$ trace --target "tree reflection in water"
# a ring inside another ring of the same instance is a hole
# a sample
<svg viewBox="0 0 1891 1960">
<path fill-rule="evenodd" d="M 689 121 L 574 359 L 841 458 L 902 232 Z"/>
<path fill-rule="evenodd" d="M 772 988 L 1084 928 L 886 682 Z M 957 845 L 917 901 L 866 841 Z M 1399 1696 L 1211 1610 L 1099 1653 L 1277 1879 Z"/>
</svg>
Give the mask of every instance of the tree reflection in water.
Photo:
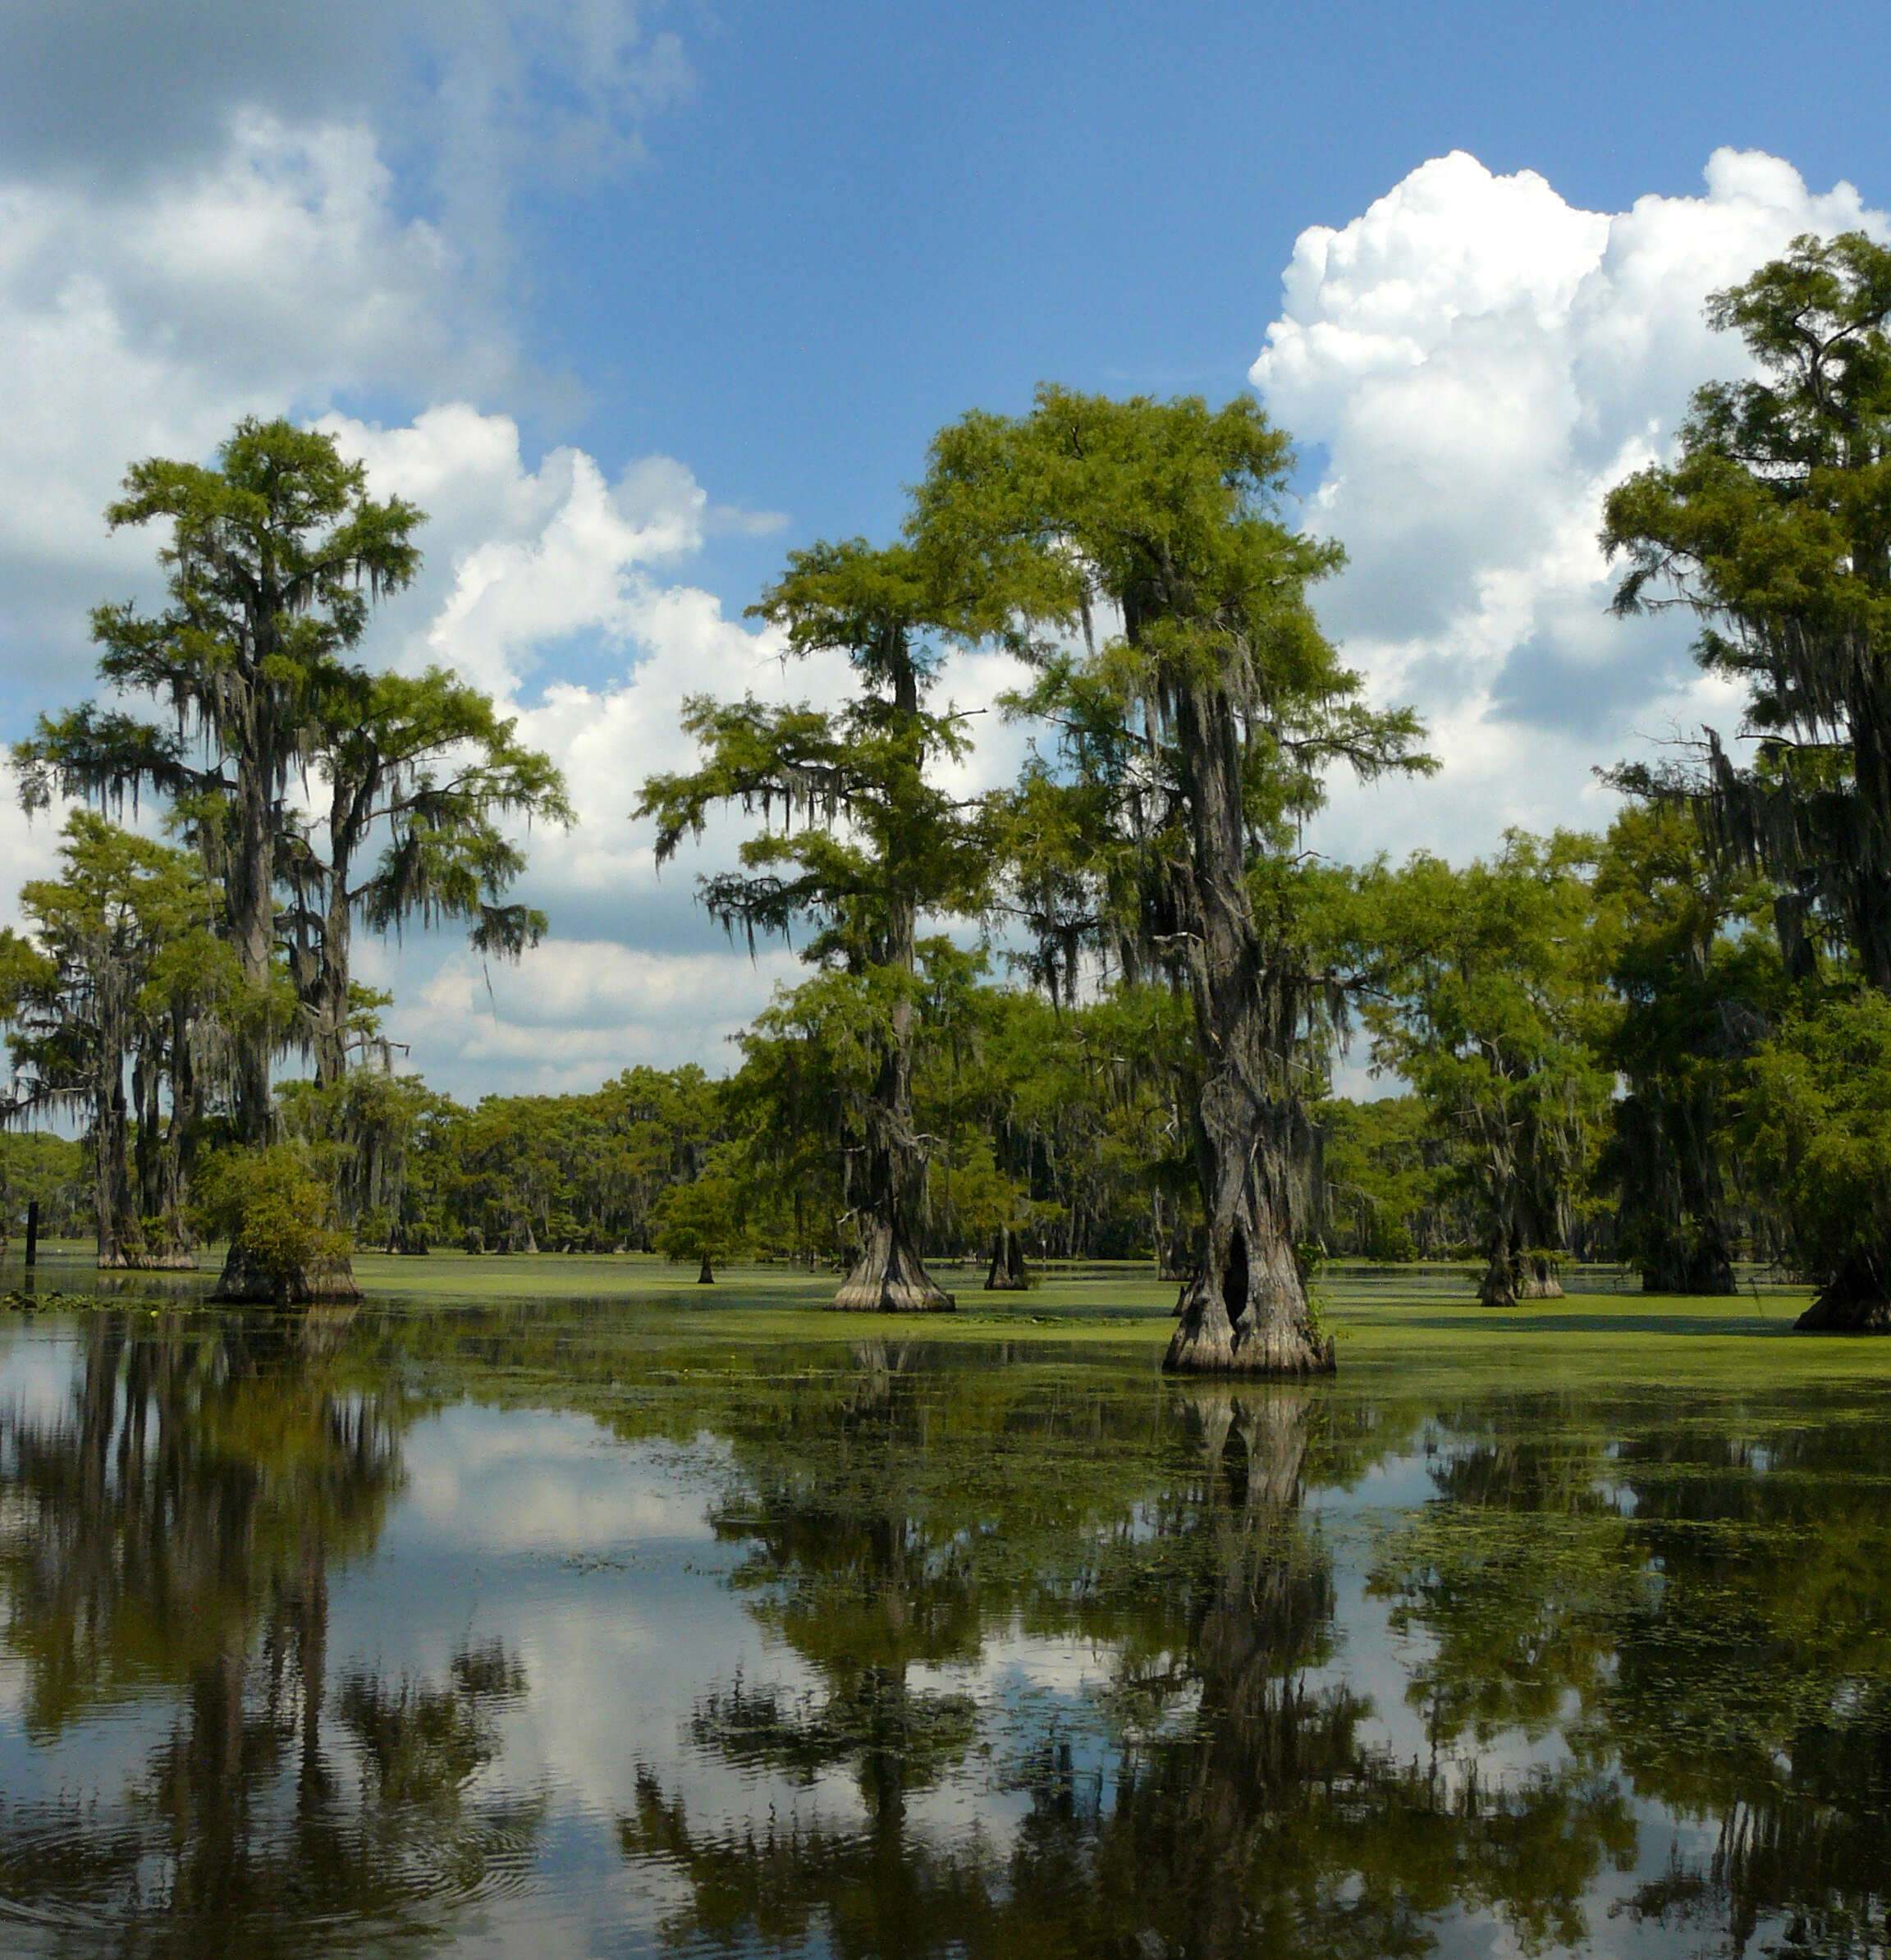
<svg viewBox="0 0 1891 1960">
<path fill-rule="evenodd" d="M 1891 1948 L 1891 1620 L 1884 1611 L 1884 1575 L 1891 1567 L 1891 1509 L 1884 1495 L 1891 1427 L 1878 1421 L 1790 1422 L 1730 1437 L 1720 1412 L 1707 1424 L 1675 1422 L 1612 1442 L 1595 1417 L 1535 1398 L 1459 1413 L 1433 1473 L 1441 1501 L 1397 1535 L 1376 1577 L 1399 1623 L 1426 1633 L 1432 1648 L 1410 1688 L 1445 1743 L 1477 1746 L 1509 1729 L 1540 1737 L 1554 1729 L 1580 1761 L 1616 1767 L 1637 1795 L 1708 1826 L 1709 1848 L 1674 1852 L 1668 1871 L 1632 1893 L 1624 1914 L 1637 1924 L 1714 1936 L 1736 1955 L 1763 1935 L 1766 1950 L 1786 1955 L 1882 1955 Z"/>
<path fill-rule="evenodd" d="M 821 1687 L 799 1698 L 736 1683 L 698 1704 L 693 1734 L 729 1762 L 808 1783 L 828 1769 L 850 1770 L 866 1816 L 863 1829 L 808 1817 L 725 1830 L 700 1826 L 648 1771 L 620 1831 L 628 1856 L 664 1865 L 686 1880 L 688 1902 L 664 1927 L 674 1948 L 823 1945 L 842 1955 L 1058 1954 L 1410 1953 L 1431 1945 L 1426 1921 L 1456 1904 L 1495 1910 L 1526 1945 L 1582 1937 L 1582 1897 L 1600 1868 L 1632 1851 L 1634 1828 L 1614 1786 L 1577 1768 L 1488 1788 L 1463 1764 L 1399 1762 L 1363 1738 L 1368 1704 L 1321 1670 L 1334 1645 L 1334 1585 L 1330 1551 L 1299 1506 L 1317 1404 L 1303 1390 L 1179 1391 L 1183 1445 L 1137 1517 L 1092 1521 L 1082 1573 L 1048 1541 L 988 1568 L 962 1524 L 896 1504 L 911 1487 L 895 1454 L 924 1444 L 895 1420 L 872 1431 L 858 1400 L 836 1416 L 845 1447 L 737 1445 L 750 1501 L 726 1513 L 723 1527 L 754 1547 L 737 1582 L 762 1588 L 753 1610 L 809 1668 Z M 1051 1736 L 1020 1771 L 1030 1808 L 1009 1846 L 913 1825 L 904 1800 L 966 1760 L 978 1717 L 968 1698 L 909 1686 L 913 1665 L 976 1662 L 986 1631 L 1022 1622 L 1036 1632 L 1106 1643 L 1114 1656 L 1115 1739 L 1106 1772 L 1078 1770 L 1072 1748 Z"/>
<path fill-rule="evenodd" d="M 493 1710 L 524 1686 L 516 1665 L 496 1649 L 461 1652 L 445 1682 L 383 1680 L 356 1668 L 331 1681 L 327 1653 L 329 1570 L 373 1550 L 401 1481 L 401 1436 L 411 1412 L 387 1394 L 341 1393 L 324 1362 L 325 1325 L 311 1316 L 241 1317 L 169 1328 L 145 1316 L 98 1312 L 84 1323 L 84 1352 L 71 1407 L 52 1418 L 0 1409 L 0 1588 L 7 1604 L 6 1645 L 25 1673 L 24 1724 L 34 1742 L 53 1744 L 90 1716 L 163 1696 L 173 1702 L 168 1731 L 127 1779 L 86 1801 L 11 1802 L 0 1807 L 0 1895 L 62 1946 L 82 1931 L 129 1953 L 204 1955 L 330 1952 L 436 1930 L 453 1904 L 524 1862 L 536 1831 L 537 1806 L 475 1800 L 468 1786 L 494 1752 Z"/>
<path fill-rule="evenodd" d="M 85 1800 L 0 1799 L 0 1886 L 23 1912 L 0 1931 L 49 1951 L 272 1955 L 449 1943 L 471 1926 L 462 1904 L 529 1878 L 546 1834 L 538 1799 L 498 1797 L 501 1711 L 524 1685 L 508 1649 L 469 1647 L 426 1678 L 383 1678 L 332 1651 L 330 1578 L 381 1541 L 417 1407 L 385 1385 L 423 1379 L 518 1409 L 594 1408 L 625 1442 L 717 1436 L 712 1523 L 735 1559 L 733 1600 L 781 1660 L 781 1678 L 689 1678 L 680 1710 L 694 1749 L 755 1785 L 729 1817 L 665 1767 L 617 1795 L 616 1840 L 673 1907 L 659 1934 L 673 1949 L 817 1950 L 842 1955 L 1420 1955 L 1443 1944 L 1878 1957 L 1891 1948 L 1891 1633 L 1882 1576 L 1891 1566 L 1891 1426 L 1863 1391 L 1499 1393 L 1207 1386 L 969 1344 L 836 1350 L 739 1348 L 719 1367 L 662 1332 L 630 1357 L 619 1330 L 577 1344 L 566 1321 L 395 1317 L 356 1326 L 340 1357 L 281 1320 L 163 1322 L 94 1317 L 71 1402 L 49 1419 L 0 1411 L 0 1610 L 27 1732 Z M 1430 1489 L 1380 1524 L 1327 1524 L 1330 1496 L 1376 1465 Z M 511 1913 L 533 1934 L 575 1907 L 602 1918 L 621 1903 L 565 1867 Z M 604 1696 L 597 1711 L 648 1764 L 668 1746 L 677 1709 Z M 674 1586 L 685 1614 L 718 1579 L 657 1559 L 624 1587 Z M 1073 1655 L 1101 1686 L 1057 1688 Z M 536 1589 L 496 1609 L 539 1612 Z"/>
</svg>

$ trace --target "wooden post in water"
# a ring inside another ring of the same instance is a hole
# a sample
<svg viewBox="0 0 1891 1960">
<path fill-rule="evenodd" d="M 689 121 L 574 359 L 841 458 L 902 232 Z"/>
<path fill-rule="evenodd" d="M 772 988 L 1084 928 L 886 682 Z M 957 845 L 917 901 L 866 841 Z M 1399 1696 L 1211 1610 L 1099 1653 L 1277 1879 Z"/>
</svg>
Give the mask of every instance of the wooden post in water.
<svg viewBox="0 0 1891 1960">
<path fill-rule="evenodd" d="M 27 1269 L 33 1269 L 36 1265 L 39 1232 L 39 1202 L 36 1198 L 29 1201 L 27 1211 L 25 1263 Z"/>
</svg>

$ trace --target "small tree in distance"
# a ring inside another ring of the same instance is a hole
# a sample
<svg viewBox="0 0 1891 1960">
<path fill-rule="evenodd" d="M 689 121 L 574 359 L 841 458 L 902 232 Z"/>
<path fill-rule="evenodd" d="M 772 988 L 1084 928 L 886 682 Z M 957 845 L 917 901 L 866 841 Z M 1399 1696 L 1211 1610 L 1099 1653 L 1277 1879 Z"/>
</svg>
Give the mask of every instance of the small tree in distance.
<svg viewBox="0 0 1891 1960">
<path fill-rule="evenodd" d="M 699 1262 L 698 1285 L 714 1284 L 714 1266 L 746 1249 L 749 1237 L 743 1214 L 743 1188 L 731 1166 L 726 1146 L 714 1152 L 699 1175 L 689 1182 L 671 1185 L 659 1199 L 652 1216 L 652 1243 L 668 1261 L 680 1263 Z"/>
<path fill-rule="evenodd" d="M 1567 832 L 1544 840 L 1512 831 L 1497 856 L 1462 870 L 1421 854 L 1395 871 L 1376 867 L 1360 881 L 1362 936 L 1379 964 L 1378 987 L 1365 1008 L 1376 1067 L 1402 1075 L 1421 1097 L 1436 1135 L 1454 1145 L 1458 1180 L 1472 1202 L 1487 1260 L 1479 1297 L 1493 1307 L 1562 1294 L 1556 1265 L 1565 1253 L 1608 1115 L 1614 1078 L 1595 1048 L 1607 1014 L 1600 985 L 1596 904 L 1588 871 L 1597 853 L 1594 839 Z"/>
</svg>

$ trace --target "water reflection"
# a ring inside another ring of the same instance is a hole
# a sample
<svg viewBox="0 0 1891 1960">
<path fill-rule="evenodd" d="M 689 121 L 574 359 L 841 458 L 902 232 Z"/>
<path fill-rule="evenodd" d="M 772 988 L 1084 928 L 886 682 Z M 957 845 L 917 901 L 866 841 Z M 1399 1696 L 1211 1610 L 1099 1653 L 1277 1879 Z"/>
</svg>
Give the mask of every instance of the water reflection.
<svg viewBox="0 0 1891 1960">
<path fill-rule="evenodd" d="M 1401 1762 L 1364 1733 L 1371 1705 L 1342 1679 L 1321 1679 L 1335 1647 L 1333 1550 L 1299 1509 L 1310 1443 L 1322 1406 L 1304 1392 L 1193 1392 L 1170 1407 L 1181 1435 L 1170 1474 L 1141 1495 L 1136 1518 L 1092 1520 L 1086 1571 L 1076 1583 L 1056 1552 L 985 1575 L 961 1520 L 899 1509 L 918 1436 L 901 1433 L 896 1400 L 874 1428 L 854 1404 L 836 1414 L 845 1448 L 738 1449 L 753 1511 L 724 1519 L 755 1547 L 735 1582 L 762 1591 L 753 1609 L 821 1678 L 823 1690 L 785 1708 L 781 1695 L 735 1682 L 699 1702 L 691 1733 L 732 1761 L 801 1777 L 845 1761 L 856 1777 L 868 1822 L 856 1832 L 814 1819 L 702 1825 L 646 1770 L 620 1835 L 630 1857 L 664 1862 L 687 1879 L 690 1899 L 662 1928 L 672 1948 L 798 1948 L 820 1933 L 840 1954 L 1410 1953 L 1427 1948 L 1426 1921 L 1456 1905 L 1495 1911 L 1527 1946 L 1582 1939 L 1582 1897 L 1599 1869 L 1632 1847 L 1635 1829 L 1619 1789 L 1577 1765 L 1487 1788 L 1472 1764 Z M 965 1756 L 977 1724 L 969 1697 L 912 1692 L 907 1674 L 915 1660 L 977 1662 L 980 1628 L 1021 1618 L 1043 1635 L 1083 1629 L 1111 1642 L 1111 1747 L 1093 1764 L 1051 1733 L 1014 1775 L 1029 1805 L 1011 1843 L 909 1827 L 904 1796 Z"/>
<path fill-rule="evenodd" d="M 1567 1411 L 1550 1443 L 1514 1440 L 1528 1409 L 1497 1404 L 1460 1423 L 1434 1475 L 1443 1503 L 1394 1539 L 1376 1577 L 1403 1625 L 1423 1628 L 1434 1646 L 1408 1692 L 1430 1709 L 1441 1738 L 1460 1745 L 1485 1745 L 1506 1729 L 1559 1736 L 1582 1761 L 1616 1767 L 1637 1796 L 1674 1816 L 1708 1822 L 1706 1841 L 1636 1888 L 1619 1909 L 1633 1924 L 1719 1936 L 1736 1953 L 1758 1939 L 1779 1953 L 1883 1953 L 1891 1936 L 1891 1628 L 1884 1575 L 1891 1568 L 1891 1424 L 1788 1419 L 1738 1436 L 1696 1422 L 1612 1438 L 1591 1412 Z"/>
<path fill-rule="evenodd" d="M 321 1363 L 337 1330 L 316 1319 L 231 1318 L 202 1332 L 149 1326 L 148 1316 L 98 1313 L 86 1319 L 70 1400 L 57 1409 L 0 1408 L 0 1593 L 7 1603 L 6 1648 L 22 1674 L 21 1725 L 43 1747 L 123 1704 L 159 1697 L 167 1709 L 158 1732 L 82 1810 L 68 1794 L 11 1795 L 0 1816 L 0 1890 L 16 1916 L 56 1936 L 121 1930 L 123 1951 L 199 1955 L 332 1950 L 358 1936 L 387 1937 L 434 1923 L 433 1902 L 475 1894 L 494 1866 L 519 1867 L 537 1819 L 533 1802 L 469 1800 L 467 1788 L 494 1754 L 491 1707 L 523 1688 L 515 1665 L 497 1649 L 468 1649 L 445 1681 L 386 1680 L 352 1665 L 332 1679 L 327 1655 L 331 1569 L 371 1550 L 401 1486 L 400 1436 L 412 1412 L 384 1393 L 339 1393 Z"/>
<path fill-rule="evenodd" d="M 318 1321 L 101 1313 L 33 1333 L 39 1387 L 0 1400 L 0 1888 L 12 1912 L 0 1946 L 91 1953 L 770 1951 L 850 1955 L 1451 1955 L 1501 1950 L 1883 1954 L 1891 1855 L 1891 1429 L 1866 1397 L 1489 1394 L 1428 1399 L 1380 1381 L 1288 1390 L 1166 1385 L 1132 1359 L 1073 1362 L 968 1344 L 681 1349 L 661 1322 L 546 1312 Z"/>
</svg>

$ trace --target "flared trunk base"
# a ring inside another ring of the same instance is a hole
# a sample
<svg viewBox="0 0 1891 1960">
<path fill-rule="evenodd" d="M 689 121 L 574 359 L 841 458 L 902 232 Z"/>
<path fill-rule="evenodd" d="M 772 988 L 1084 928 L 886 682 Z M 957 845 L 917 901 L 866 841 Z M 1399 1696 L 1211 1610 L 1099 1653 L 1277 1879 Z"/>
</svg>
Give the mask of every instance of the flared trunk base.
<svg viewBox="0 0 1891 1960">
<path fill-rule="evenodd" d="M 1648 1261 L 1641 1272 L 1643 1293 L 1692 1297 L 1723 1297 L 1733 1295 L 1738 1289 L 1731 1261 L 1724 1252 L 1708 1251 L 1695 1255 L 1678 1253 Z"/>
<path fill-rule="evenodd" d="M 983 1287 L 987 1291 L 1026 1291 L 1031 1285 L 1021 1243 L 1009 1227 L 1000 1227 L 995 1238 L 989 1271 Z"/>
<path fill-rule="evenodd" d="M 1308 1318 L 1298 1275 L 1272 1287 L 1250 1276 L 1244 1258 L 1230 1260 L 1222 1271 L 1204 1271 L 1185 1287 L 1179 1307 L 1179 1321 L 1165 1355 L 1164 1369 L 1172 1372 L 1225 1374 L 1291 1378 L 1333 1373 L 1336 1365 L 1334 1339 L 1317 1334 Z"/>
<path fill-rule="evenodd" d="M 1805 1333 L 1864 1334 L 1891 1334 L 1891 1288 L 1880 1274 L 1879 1261 L 1861 1257 L 1847 1261 L 1795 1323 L 1795 1331 Z"/>
<path fill-rule="evenodd" d="M 97 1270 L 126 1271 L 195 1271 L 199 1264 L 194 1252 L 177 1248 L 161 1251 L 122 1251 L 99 1255 L 97 1261 Z"/>
<path fill-rule="evenodd" d="M 349 1259 L 345 1257 L 285 1274 L 259 1266 L 242 1248 L 232 1248 L 211 1299 L 216 1303 L 288 1306 L 323 1302 L 355 1302 L 364 1297 Z"/>
<path fill-rule="evenodd" d="M 888 1227 L 878 1226 L 872 1229 L 862 1256 L 831 1303 L 834 1311 L 877 1313 L 923 1313 L 955 1311 L 955 1298 L 939 1287 L 927 1273 L 916 1252 L 903 1239 L 895 1239 Z"/>
<path fill-rule="evenodd" d="M 1480 1283 L 1478 1296 L 1481 1305 L 1505 1309 L 1526 1301 L 1560 1299 L 1567 1297 L 1553 1261 L 1525 1255 L 1511 1261 L 1496 1260 L 1486 1271 Z"/>
<path fill-rule="evenodd" d="M 1169 1372 L 1223 1374 L 1292 1379 L 1334 1373 L 1337 1366 L 1332 1337 L 1321 1338 L 1305 1326 L 1273 1329 L 1229 1326 L 1223 1312 L 1218 1326 L 1194 1321 L 1186 1311 L 1165 1355 L 1163 1368 Z"/>
</svg>

